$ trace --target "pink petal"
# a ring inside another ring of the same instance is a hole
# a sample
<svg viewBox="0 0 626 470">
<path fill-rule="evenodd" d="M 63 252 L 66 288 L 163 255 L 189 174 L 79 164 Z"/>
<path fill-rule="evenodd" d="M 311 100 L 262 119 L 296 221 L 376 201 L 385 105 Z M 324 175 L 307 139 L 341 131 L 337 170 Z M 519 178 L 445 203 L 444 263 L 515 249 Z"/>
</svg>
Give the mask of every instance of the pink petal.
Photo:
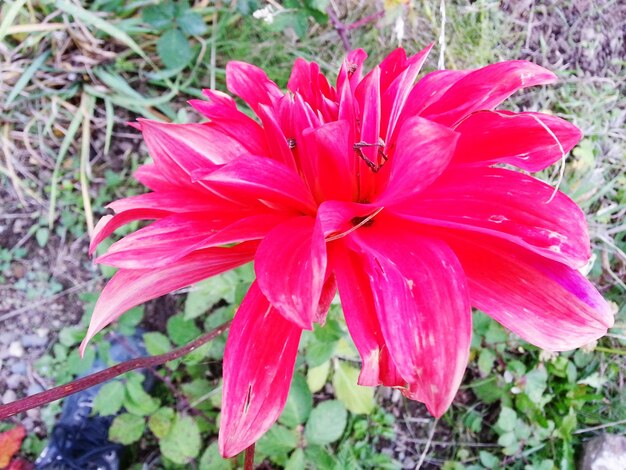
<svg viewBox="0 0 626 470">
<path fill-rule="evenodd" d="M 137 220 L 143 220 L 158 219 L 171 214 L 168 211 L 151 209 L 146 210 L 141 209 L 129 210 L 120 214 L 112 215 L 105 215 L 99 220 L 94 229 L 90 243 L 89 250 L 89 254 L 92 255 L 100 243 L 107 238 L 116 230 L 122 226 Z"/>
<path fill-rule="evenodd" d="M 236 267 L 252 260 L 258 244 L 254 241 L 227 248 L 212 248 L 195 252 L 167 266 L 155 269 L 131 270 L 118 270 L 105 287 L 95 306 L 87 333 L 80 347 L 81 355 L 88 342 L 100 331 L 128 310 L 145 302 L 212 276 Z"/>
<path fill-rule="evenodd" d="M 382 114 L 381 128 L 384 132 L 385 139 L 389 141 L 397 124 L 418 75 L 425 60 L 433 45 L 432 44 L 413 56 L 399 69 L 400 64 L 395 64 L 393 71 L 385 71 L 381 62 L 381 116 Z M 387 85 L 386 82 L 395 74 L 394 80 Z"/>
<path fill-rule="evenodd" d="M 554 189 L 548 185 L 528 175 L 500 168 L 451 167 L 445 174 L 425 191 L 397 210 L 422 223 L 489 234 L 515 243 L 549 258 L 577 267 L 583 266 L 590 257 L 589 241 L 585 216 L 579 207 L 560 191 L 551 199 Z"/>
<path fill-rule="evenodd" d="M 265 214 L 245 217 L 245 213 L 232 214 L 217 213 L 186 213 L 170 215 L 148 226 L 134 232 L 113 244 L 105 254 L 96 259 L 95 262 L 126 269 L 139 269 L 156 268 L 169 264 L 198 249 L 263 238 L 273 228 L 284 221 L 289 215 L 281 214 Z"/>
<path fill-rule="evenodd" d="M 330 243 L 329 248 L 339 291 L 344 315 L 349 332 L 361 357 L 362 366 L 358 381 L 361 386 L 375 386 L 381 384 L 393 387 L 407 384 L 400 376 L 389 354 L 376 313 L 373 295 L 370 286 L 369 279 L 365 273 L 363 263 L 360 257 L 346 247 L 343 241 Z"/>
<path fill-rule="evenodd" d="M 299 57 L 295 62 L 287 86 L 290 91 L 300 94 L 306 102 L 310 104 L 314 110 L 322 112 L 325 121 L 332 121 L 336 119 L 336 93 L 335 88 L 331 87 L 326 77 L 320 71 L 319 65 L 314 62 L 309 63 Z"/>
<path fill-rule="evenodd" d="M 141 119 L 141 123 L 144 139 L 159 171 L 169 180 L 181 184 L 189 184 L 189 175 L 195 170 L 212 168 L 230 161 L 247 152 L 242 145 L 224 134 L 202 124 L 170 124 Z"/>
<path fill-rule="evenodd" d="M 257 113 L 261 121 L 264 131 L 266 139 L 266 147 L 272 150 L 268 156 L 278 161 L 289 168 L 296 170 L 296 166 L 293 153 L 287 140 L 289 138 L 294 138 L 294 136 L 286 136 L 284 128 L 282 130 L 280 119 L 276 111 L 267 106 L 260 105 Z M 289 96 L 285 96 L 282 100 L 288 100 Z"/>
<path fill-rule="evenodd" d="M 551 165 L 560 159 L 576 145 L 582 136 L 581 131 L 575 126 L 562 119 L 551 115 L 539 113 L 514 113 L 503 111 L 480 111 L 471 115 L 455 128 L 461 134 L 454 157 L 454 163 L 475 164 L 507 163 L 531 172 L 540 171 Z"/>
<path fill-rule="evenodd" d="M 190 100 L 189 104 L 212 121 L 203 124 L 206 126 L 211 127 L 241 143 L 248 153 L 259 155 L 267 155 L 269 152 L 265 144 L 265 137 L 262 129 L 258 123 L 237 109 L 233 99 L 226 95 L 222 96 L 216 92 L 209 90 L 205 90 L 205 94 L 212 101 L 196 100 Z"/>
<path fill-rule="evenodd" d="M 413 116 L 420 115 L 427 108 L 438 100 L 446 91 L 470 72 L 461 70 L 439 70 L 428 73 L 421 79 L 417 83 L 410 92 L 391 136 L 388 135 L 387 140 L 391 142 L 395 141 L 395 137 L 400 128 L 402 123 L 407 119 Z"/>
<path fill-rule="evenodd" d="M 253 111 L 257 112 L 258 106 L 262 104 L 267 105 L 271 104 L 283 95 L 283 94 L 276 84 L 269 79 L 263 70 L 253 65 L 244 62 L 234 61 L 230 61 L 226 66 L 226 82 L 228 90 L 232 93 L 238 96 L 248 104 Z"/>
<path fill-rule="evenodd" d="M 546 350 L 561 351 L 575 349 L 602 337 L 613 324 L 613 316 L 607 303 L 589 281 L 577 271 L 557 262 L 542 257 L 510 243 L 485 236 L 453 233 L 449 242 L 457 255 L 469 280 L 470 294 L 473 305 L 480 309 L 529 342 Z"/>
<path fill-rule="evenodd" d="M 314 322 L 318 323 L 322 325 L 325 323 L 326 317 L 331 305 L 337 291 L 337 286 L 336 279 L 333 273 L 327 270 L 326 277 L 320 297 L 317 310 L 314 316 Z"/>
<path fill-rule="evenodd" d="M 376 202 L 384 206 L 392 205 L 413 196 L 432 184 L 445 170 L 452 158 L 459 135 L 447 127 L 416 116 L 405 121 L 399 134 L 396 144 L 394 153 L 390 163 L 390 173 L 387 185 L 381 195 L 377 197 Z"/>
<path fill-rule="evenodd" d="M 221 455 L 226 458 L 234 457 L 261 437 L 277 420 L 285 405 L 292 379 L 301 332 L 299 328 L 276 312 L 254 283 L 238 309 L 230 329 L 224 356 L 224 382 L 222 392 L 222 409 L 219 436 L 219 446 Z"/>
<path fill-rule="evenodd" d="M 337 121 L 322 125 L 316 129 L 308 129 L 303 133 L 299 158 L 305 178 L 317 201 L 332 200 L 352 200 L 356 195 L 357 191 L 356 180 L 353 175 L 354 163 L 354 153 L 352 149 L 353 142 L 350 141 L 350 123 L 343 121 Z"/>
<path fill-rule="evenodd" d="M 324 283 L 326 267 L 326 247 L 320 223 L 311 217 L 297 217 L 274 228 L 261 243 L 255 259 L 255 269 L 260 289 L 274 307 L 286 318 L 303 329 L 312 329 L 312 323 L 317 309 Z"/>
<path fill-rule="evenodd" d="M 316 205 L 309 190 L 298 174 L 288 167 L 278 161 L 268 158 L 245 155 L 215 170 L 197 171 L 192 175 L 195 180 L 202 182 L 204 186 L 227 198 L 244 204 L 259 203 L 265 203 L 270 206 L 279 205 L 288 208 L 308 212 L 314 212 Z"/>
<path fill-rule="evenodd" d="M 340 69 L 337 80 L 337 90 L 342 90 L 346 86 L 353 91 L 355 90 L 357 85 L 361 80 L 363 63 L 367 57 L 367 53 L 362 49 L 355 49 L 348 53 Z"/>
<path fill-rule="evenodd" d="M 383 336 L 399 373 L 410 385 L 409 395 L 424 402 L 434 416 L 441 416 L 451 404 L 462 379 L 468 360 L 471 337 L 471 307 L 464 273 L 455 255 L 445 243 L 411 233 L 411 225 L 401 223 L 395 224 L 393 219 L 381 215 L 372 226 L 357 231 L 351 238 L 361 253 L 369 279 Z"/>
<path fill-rule="evenodd" d="M 154 164 L 144 164 L 135 171 L 133 175 L 135 179 L 153 191 L 169 190 L 181 188 L 177 181 L 170 181 L 160 172 Z"/>
<path fill-rule="evenodd" d="M 451 126 L 474 111 L 493 109 L 518 90 L 537 85 L 554 83 L 557 79 L 553 73 L 544 68 L 529 62 L 518 60 L 497 63 L 472 71 L 453 85 L 435 102 L 424 110 L 421 115 L 445 125 Z"/>
<path fill-rule="evenodd" d="M 160 219 L 174 213 L 185 212 L 241 212 L 245 210 L 226 201 L 205 190 L 199 192 L 180 187 L 173 189 L 169 188 L 156 192 L 148 193 L 121 199 L 110 203 L 107 207 L 115 211 L 116 215 L 103 217 L 98 223 L 95 228 L 90 245 L 90 255 L 94 252 L 96 247 L 119 227 L 136 220 Z"/>
<path fill-rule="evenodd" d="M 358 144 L 363 145 L 360 149 L 360 153 L 354 157 L 357 161 L 360 184 L 360 191 L 361 199 L 369 199 L 375 187 L 374 171 L 366 164 L 366 158 L 372 164 L 378 167 L 383 164 L 379 155 L 380 129 L 381 113 L 380 80 L 380 69 L 376 66 L 359 84 L 355 92 L 356 101 L 361 111 L 360 116 L 361 127 Z"/>
</svg>

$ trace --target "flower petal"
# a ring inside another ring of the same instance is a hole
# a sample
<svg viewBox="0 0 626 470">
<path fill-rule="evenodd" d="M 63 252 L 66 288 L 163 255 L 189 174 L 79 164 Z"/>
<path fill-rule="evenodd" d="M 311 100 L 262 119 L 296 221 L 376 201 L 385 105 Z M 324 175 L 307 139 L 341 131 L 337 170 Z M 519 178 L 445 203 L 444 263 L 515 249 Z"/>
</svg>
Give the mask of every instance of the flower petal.
<svg viewBox="0 0 626 470">
<path fill-rule="evenodd" d="M 455 83 L 440 96 L 438 100 L 426 108 L 421 115 L 442 124 L 452 126 L 464 117 L 477 110 L 492 110 L 514 93 L 520 89 L 537 85 L 554 83 L 557 79 L 553 73 L 544 68 L 530 62 L 518 60 L 497 63 L 472 71 Z"/>
<path fill-rule="evenodd" d="M 187 213 L 171 215 L 128 235 L 112 245 L 106 253 L 95 260 L 95 262 L 126 269 L 143 269 L 160 267 L 176 261 L 191 252 L 200 249 L 262 238 L 277 225 L 285 221 L 288 215 L 271 213 L 245 217 L 245 213 L 221 213 Z"/>
<path fill-rule="evenodd" d="M 441 416 L 450 405 L 461 382 L 468 360 L 471 337 L 471 307 L 464 273 L 453 251 L 443 242 L 414 234 L 411 225 L 396 221 L 381 214 L 371 227 L 364 227 L 349 237 L 361 252 L 370 283 L 382 332 L 391 357 L 401 375 L 410 385 L 408 395 L 425 403 L 429 411 L 435 416 Z"/>
<path fill-rule="evenodd" d="M 265 137 L 262 129 L 260 125 L 242 112 L 237 109 L 234 100 L 227 95 L 214 91 L 208 90 L 204 90 L 204 94 L 208 97 L 210 101 L 198 100 L 190 100 L 189 104 L 212 121 L 203 124 L 208 127 L 211 127 L 241 143 L 248 153 L 259 155 L 267 155 L 269 152 L 265 144 Z"/>
<path fill-rule="evenodd" d="M 326 247 L 320 224 L 315 218 L 303 216 L 294 218 L 276 227 L 261 242 L 255 260 L 255 269 L 260 289 L 274 307 L 286 318 L 302 328 L 311 329 L 324 284 L 326 268 Z"/>
<path fill-rule="evenodd" d="M 375 386 L 381 384 L 393 387 L 406 385 L 406 381 L 399 375 L 396 367 L 389 355 L 389 351 L 385 343 L 377 315 L 369 280 L 365 272 L 361 258 L 355 253 L 348 249 L 342 241 L 330 243 L 329 248 L 330 257 L 337 280 L 344 315 L 349 332 L 361 357 L 362 365 L 358 383 L 363 386 Z"/>
<path fill-rule="evenodd" d="M 322 125 L 316 129 L 309 129 L 303 133 L 302 146 L 299 153 L 302 170 L 306 180 L 317 201 L 334 200 L 352 200 L 357 195 L 357 185 L 354 176 L 354 154 L 350 140 L 350 124 L 346 121 L 337 121 Z"/>
<path fill-rule="evenodd" d="M 277 420 L 285 405 L 292 379 L 301 332 L 299 328 L 279 314 L 268 302 L 254 283 L 237 311 L 230 329 L 224 355 L 224 382 L 222 392 L 222 409 L 219 436 L 219 447 L 221 455 L 225 458 L 233 457 L 248 447 L 261 437 Z"/>
<path fill-rule="evenodd" d="M 459 135 L 449 128 L 420 117 L 416 116 L 405 121 L 399 134 L 393 156 L 389 164 L 391 168 L 387 185 L 381 195 L 375 199 L 377 203 L 385 206 L 392 205 L 412 197 L 430 185 L 438 178 L 448 165 L 452 158 Z"/>
<path fill-rule="evenodd" d="M 448 232 L 449 243 L 457 255 L 468 278 L 472 304 L 529 342 L 546 350 L 561 351 L 574 349 L 589 343 L 606 334 L 607 330 L 613 323 L 613 316 L 607 303 L 589 281 L 577 271 L 557 262 L 542 257 L 510 243 L 492 237 Z"/>
<path fill-rule="evenodd" d="M 253 111 L 257 112 L 258 106 L 262 104 L 267 105 L 271 104 L 283 95 L 281 91 L 275 83 L 271 81 L 263 70 L 253 65 L 244 62 L 234 61 L 229 61 L 226 66 L 226 82 L 228 90 L 232 93 L 238 96 L 248 104 Z"/>
<path fill-rule="evenodd" d="M 454 163 L 465 164 L 482 164 L 507 163 L 531 172 L 540 171 L 558 161 L 578 143 L 582 135 L 580 130 L 572 124 L 555 116 L 539 113 L 514 113 L 503 111 L 479 111 L 471 115 L 455 128 L 460 135 L 454 158 Z"/>
<path fill-rule="evenodd" d="M 170 190 L 177 190 L 182 186 L 176 181 L 170 181 L 162 174 L 154 164 L 145 164 L 141 166 L 134 172 L 133 177 L 138 181 L 153 191 Z M 190 184 L 186 180 L 185 185 Z"/>
<path fill-rule="evenodd" d="M 245 155 L 215 170 L 197 171 L 192 175 L 194 179 L 201 182 L 207 188 L 231 200 L 246 204 L 258 204 L 265 201 L 271 205 L 280 205 L 291 209 L 314 213 L 315 207 L 315 202 L 308 188 L 297 173 L 283 164 L 273 159 L 249 155 Z"/>
<path fill-rule="evenodd" d="M 101 330 L 115 320 L 122 314 L 128 310 L 147 301 L 220 273 L 234 268 L 252 260 L 258 244 L 254 241 L 227 248 L 212 248 L 195 252 L 167 266 L 154 269 L 130 270 L 122 269 L 117 271 L 105 287 L 95 306 L 87 333 L 80 347 L 81 355 L 88 342 Z"/>
<path fill-rule="evenodd" d="M 585 265 L 590 256 L 590 247 L 585 216 L 579 207 L 563 193 L 557 192 L 553 198 L 554 191 L 552 187 L 530 176 L 517 172 L 498 168 L 450 167 L 446 173 L 425 191 L 397 210 L 422 223 L 485 233 L 511 241 L 549 258 L 577 267 Z"/>
<path fill-rule="evenodd" d="M 247 153 L 245 149 L 240 143 L 216 130 L 201 124 L 172 124 L 143 119 L 139 120 L 147 147 L 159 171 L 170 181 L 180 184 L 189 184 L 189 176 L 194 170 L 212 168 L 230 161 L 243 154 Z"/>
<path fill-rule="evenodd" d="M 392 70 L 387 69 L 381 62 L 381 91 L 382 95 L 381 102 L 381 128 L 384 132 L 383 137 L 389 142 L 406 103 L 415 81 L 428 54 L 432 48 L 433 44 L 430 45 L 407 60 L 400 68 L 400 64 L 396 63 Z M 387 85 L 387 81 L 394 75 L 394 80 Z"/>
</svg>

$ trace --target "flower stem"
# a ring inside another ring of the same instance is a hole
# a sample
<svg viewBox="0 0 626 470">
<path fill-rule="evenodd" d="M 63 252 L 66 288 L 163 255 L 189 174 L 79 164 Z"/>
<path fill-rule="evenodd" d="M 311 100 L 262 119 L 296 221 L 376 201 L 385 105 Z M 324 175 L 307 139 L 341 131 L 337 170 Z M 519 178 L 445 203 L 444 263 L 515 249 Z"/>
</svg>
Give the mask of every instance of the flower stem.
<svg viewBox="0 0 626 470">
<path fill-rule="evenodd" d="M 186 345 L 180 347 L 161 355 L 136 358 L 117 364 L 111 367 L 68 383 L 4 405 L 0 405 L 0 421 L 24 411 L 47 404 L 104 382 L 129 371 L 141 368 L 150 368 L 176 359 L 194 350 L 223 333 L 230 325 L 231 321 L 228 321 Z"/>
<path fill-rule="evenodd" d="M 255 445 L 254 443 L 248 447 L 245 451 L 244 466 L 244 470 L 253 470 L 254 468 L 254 459 L 255 449 Z"/>
</svg>

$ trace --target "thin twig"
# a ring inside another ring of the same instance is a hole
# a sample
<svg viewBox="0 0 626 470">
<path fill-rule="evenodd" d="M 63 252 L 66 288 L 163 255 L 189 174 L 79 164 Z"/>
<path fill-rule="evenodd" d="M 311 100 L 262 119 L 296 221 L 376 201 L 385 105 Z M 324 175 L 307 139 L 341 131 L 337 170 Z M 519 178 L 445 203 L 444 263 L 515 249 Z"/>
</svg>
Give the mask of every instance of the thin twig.
<svg viewBox="0 0 626 470">
<path fill-rule="evenodd" d="M 350 52 L 352 49 L 348 38 L 346 26 L 339 20 L 332 6 L 327 7 L 327 12 L 333 26 L 340 38 L 343 44 L 344 48 L 346 52 Z"/>
<path fill-rule="evenodd" d="M 438 69 L 441 70 L 445 69 L 445 63 L 444 59 L 446 42 L 445 39 L 445 31 L 446 15 L 446 11 L 445 0 L 440 0 L 440 7 L 441 21 L 440 34 L 438 39 L 440 50 L 439 58 L 438 63 Z"/>
<path fill-rule="evenodd" d="M 226 331 L 232 321 L 228 321 L 186 345 L 160 355 L 135 358 L 71 382 L 4 405 L 0 405 L 0 421 L 25 411 L 60 399 L 109 380 L 132 370 L 157 366 L 176 359 L 196 349 Z"/>
<path fill-rule="evenodd" d="M 576 435 L 599 430 L 604 429 L 610 427 L 626 424 L 626 420 L 621 420 L 619 421 L 611 422 L 596 426 L 577 430 L 571 433 Z"/>
<path fill-rule="evenodd" d="M 429 432 L 428 438 L 423 451 L 417 464 L 415 468 L 415 470 L 419 470 L 423 464 L 424 461 L 429 450 L 434 435 L 435 429 L 438 423 L 438 418 L 434 420 L 434 421 Z"/>
</svg>

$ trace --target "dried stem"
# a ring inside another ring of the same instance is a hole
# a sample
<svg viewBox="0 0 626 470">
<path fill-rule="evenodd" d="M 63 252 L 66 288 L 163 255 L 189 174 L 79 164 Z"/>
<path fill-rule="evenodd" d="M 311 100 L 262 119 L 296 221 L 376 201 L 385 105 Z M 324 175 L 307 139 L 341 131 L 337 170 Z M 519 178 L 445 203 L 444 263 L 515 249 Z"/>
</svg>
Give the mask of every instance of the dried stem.
<svg viewBox="0 0 626 470">
<path fill-rule="evenodd" d="M 0 405 L 0 421 L 25 411 L 60 399 L 109 380 L 122 374 L 137 369 L 154 367 L 176 359 L 196 349 L 226 331 L 230 325 L 231 321 L 228 321 L 186 345 L 160 355 L 143 357 L 132 359 L 113 366 L 109 368 L 71 382 L 4 405 Z"/>
</svg>

